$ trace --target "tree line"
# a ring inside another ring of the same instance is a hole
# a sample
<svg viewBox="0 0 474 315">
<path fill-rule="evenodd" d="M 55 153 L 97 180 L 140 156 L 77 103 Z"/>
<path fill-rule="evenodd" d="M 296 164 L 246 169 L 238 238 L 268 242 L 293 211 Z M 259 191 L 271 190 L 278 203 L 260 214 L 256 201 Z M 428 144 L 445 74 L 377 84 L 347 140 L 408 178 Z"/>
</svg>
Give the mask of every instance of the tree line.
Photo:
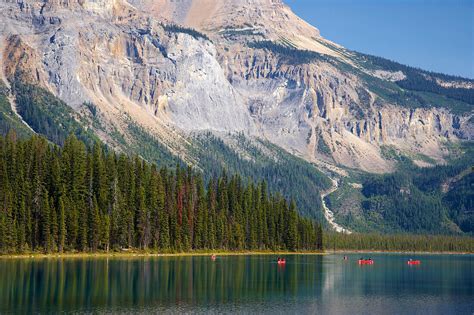
<svg viewBox="0 0 474 315">
<path fill-rule="evenodd" d="M 445 87 L 437 83 L 436 79 L 439 79 L 443 81 L 466 82 L 474 82 L 473 80 L 449 75 L 431 72 L 408 66 L 380 57 L 358 53 L 364 61 L 366 61 L 377 67 L 380 67 L 385 70 L 390 71 L 402 71 L 406 77 L 402 80 L 395 82 L 398 86 L 406 90 L 425 92 L 428 92 L 446 96 L 452 99 L 458 100 L 473 105 L 474 103 L 474 90 L 467 88 Z"/>
<path fill-rule="evenodd" d="M 316 60 L 323 60 L 331 63 L 331 59 L 326 56 L 316 52 L 308 50 L 299 49 L 295 47 L 290 43 L 282 44 L 275 42 L 265 40 L 263 41 L 257 41 L 248 43 L 248 48 L 259 49 L 263 49 L 277 54 L 285 59 L 285 61 L 293 65 L 298 65 L 310 63 Z"/>
<path fill-rule="evenodd" d="M 474 253 L 474 238 L 467 236 L 428 235 L 394 234 L 389 235 L 385 234 L 364 234 L 356 233 L 349 235 L 332 232 L 324 233 L 324 242 L 326 250 L 357 250 L 380 251 L 411 251 L 434 252 L 463 252 Z"/>
<path fill-rule="evenodd" d="M 27 140 L 18 140 L 13 132 L 4 137 L 0 137 L 0 253 L 32 252 L 89 252 L 129 249 L 155 250 L 162 252 L 223 249 L 232 250 L 322 250 L 322 230 L 320 225 L 299 215 L 294 202 L 289 202 L 280 195 L 269 193 L 265 182 L 255 183 L 241 179 L 238 175 L 230 176 L 224 174 L 210 179 L 206 185 L 201 173 L 178 166 L 174 169 L 161 168 L 145 162 L 138 156 L 131 157 L 109 151 L 98 143 L 89 148 L 74 136 L 69 136 L 62 147 L 55 146 L 42 137 L 34 136 Z"/>
<path fill-rule="evenodd" d="M 428 173 L 425 168 L 418 167 L 404 157 L 395 173 L 380 175 L 367 175 L 363 180 L 363 187 L 362 191 L 363 199 L 361 204 L 365 214 L 369 216 L 377 212 L 384 225 L 379 227 L 388 232 L 396 232 L 407 231 L 411 233 L 445 233 L 449 234 L 462 232 L 473 235 L 474 229 L 474 207 L 473 178 L 474 146 L 467 143 L 452 152 L 452 156 L 458 156 L 449 161 L 449 164 L 434 166 Z"/>
</svg>

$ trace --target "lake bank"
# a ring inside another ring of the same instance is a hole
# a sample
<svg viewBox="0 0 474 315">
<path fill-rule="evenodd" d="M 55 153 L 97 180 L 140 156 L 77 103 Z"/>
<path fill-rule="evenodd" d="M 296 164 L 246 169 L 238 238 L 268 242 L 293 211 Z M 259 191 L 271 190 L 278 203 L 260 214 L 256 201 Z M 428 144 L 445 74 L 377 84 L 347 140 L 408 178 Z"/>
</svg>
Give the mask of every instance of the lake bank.
<svg viewBox="0 0 474 315">
<path fill-rule="evenodd" d="M 319 255 L 342 254 L 405 254 L 428 255 L 470 255 L 474 254 L 473 252 L 455 252 L 451 251 L 447 252 L 433 251 L 435 252 L 419 251 L 392 251 L 370 250 L 328 250 L 326 251 L 290 252 L 286 251 L 220 251 L 198 252 L 168 253 L 160 253 L 133 251 L 119 252 L 76 253 L 48 254 L 38 253 L 10 254 L 0 255 L 0 259 L 60 259 L 83 258 L 139 258 L 168 257 L 195 257 L 215 255 L 218 256 L 238 256 L 275 255 L 288 256 L 301 255 Z"/>
<path fill-rule="evenodd" d="M 131 252 L 110 252 L 88 253 L 74 253 L 52 254 L 33 253 L 23 254 L 12 254 L 0 255 L 0 259 L 34 259 L 57 258 L 136 258 L 159 257 L 190 257 L 209 256 L 213 255 L 220 256 L 240 256 L 263 255 L 325 255 L 328 253 L 319 251 L 307 252 L 270 251 L 220 251 L 198 252 L 168 253 L 136 252 L 129 251 Z"/>
<path fill-rule="evenodd" d="M 401 251 L 393 250 L 395 251 L 383 250 L 328 250 L 323 253 L 328 254 L 372 254 L 370 253 L 377 254 L 406 254 L 429 255 L 473 255 L 474 252 L 470 252 L 460 251 L 459 252 L 453 251 L 415 251 Z"/>
</svg>

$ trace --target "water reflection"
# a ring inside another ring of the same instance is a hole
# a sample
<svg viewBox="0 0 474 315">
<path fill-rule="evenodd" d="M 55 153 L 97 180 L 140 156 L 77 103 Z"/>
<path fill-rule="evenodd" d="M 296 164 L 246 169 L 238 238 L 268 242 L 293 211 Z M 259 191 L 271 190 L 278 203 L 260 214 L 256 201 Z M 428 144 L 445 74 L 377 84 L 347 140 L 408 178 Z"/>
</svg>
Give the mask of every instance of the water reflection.
<svg viewBox="0 0 474 315">
<path fill-rule="evenodd" d="M 207 257 L 150 258 L 136 259 L 76 259 L 0 261 L 0 272 L 2 279 L 0 286 L 0 311 L 12 310 L 26 312 L 46 310 L 52 311 L 101 309 L 110 307 L 137 308 L 147 307 L 151 305 L 170 306 L 184 303 L 190 305 L 209 305 L 243 301 L 252 301 L 269 298 L 274 299 L 295 297 L 310 291 L 317 294 L 321 289 L 323 266 L 321 257 L 312 257 L 311 262 L 304 256 L 296 256 L 288 258 L 287 266 L 281 267 L 277 266 L 275 257 L 264 256 L 219 257 L 214 263 Z"/>
<path fill-rule="evenodd" d="M 349 261 L 343 261 L 341 255 L 325 256 L 288 256 L 286 266 L 278 266 L 274 256 L 252 256 L 220 257 L 214 262 L 208 257 L 189 257 L 122 259 L 56 259 L 34 260 L 0 260 L 0 312 L 19 312 L 23 313 L 73 311 L 141 312 L 145 313 L 169 310 L 177 312 L 194 311 L 281 313 L 287 311 L 294 312 L 351 313 L 367 311 L 367 307 L 371 306 L 371 312 L 398 313 L 408 305 L 414 310 L 427 310 L 427 305 L 431 305 L 431 312 L 442 312 L 456 309 L 461 312 L 473 309 L 474 283 L 473 256 L 424 256 L 421 266 L 408 267 L 405 262 L 409 258 L 399 255 L 380 255 L 373 257 L 376 262 L 374 266 L 358 266 L 355 262 L 358 257 L 351 255 Z"/>
</svg>

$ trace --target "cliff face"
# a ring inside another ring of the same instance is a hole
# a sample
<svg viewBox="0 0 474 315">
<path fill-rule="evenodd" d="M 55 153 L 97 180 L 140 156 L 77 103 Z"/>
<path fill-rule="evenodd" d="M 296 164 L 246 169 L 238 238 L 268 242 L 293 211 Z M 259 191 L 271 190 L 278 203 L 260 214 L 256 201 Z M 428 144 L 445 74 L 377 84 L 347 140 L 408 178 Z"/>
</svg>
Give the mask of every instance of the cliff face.
<svg viewBox="0 0 474 315">
<path fill-rule="evenodd" d="M 168 22 L 187 26 L 199 30 L 220 41 L 224 37 L 245 35 L 254 39 L 283 40 L 290 42 L 298 48 L 312 50 L 336 56 L 341 56 L 337 51 L 321 43 L 329 43 L 335 47 L 339 46 L 326 40 L 320 36 L 319 30 L 309 24 L 294 14 L 291 9 L 280 0 L 181 0 L 177 1 L 171 0 L 130 0 L 130 3 L 143 12 L 149 13 L 161 20 Z"/>
<path fill-rule="evenodd" d="M 249 136 L 262 137 L 310 161 L 322 160 L 372 172 L 385 172 L 393 169 L 393 165 L 382 153 L 382 147 L 389 145 L 409 154 L 423 154 L 442 162 L 445 141 L 472 140 L 474 134 L 471 119 L 472 111 L 457 115 L 442 106 L 419 108 L 402 107 L 380 97 L 365 76 L 384 81 L 399 80 L 403 73 L 377 72 L 362 68 L 348 51 L 320 37 L 318 30 L 301 20 L 280 0 L 193 0 L 174 1 L 122 0 L 84 0 L 20 1 L 0 0 L 0 28 L 3 78 L 11 81 L 21 74 L 22 79 L 46 88 L 78 111 L 84 102 L 93 102 L 103 115 L 104 122 L 121 130 L 129 118 L 166 143 L 180 142 L 178 135 L 199 131 L 230 132 L 243 132 Z M 294 62 L 293 57 L 248 45 L 256 41 L 279 42 L 292 49 L 303 49 L 320 54 L 306 62 Z M 198 29 L 211 39 L 185 31 L 165 29 L 162 22 L 180 24 Z"/>
</svg>

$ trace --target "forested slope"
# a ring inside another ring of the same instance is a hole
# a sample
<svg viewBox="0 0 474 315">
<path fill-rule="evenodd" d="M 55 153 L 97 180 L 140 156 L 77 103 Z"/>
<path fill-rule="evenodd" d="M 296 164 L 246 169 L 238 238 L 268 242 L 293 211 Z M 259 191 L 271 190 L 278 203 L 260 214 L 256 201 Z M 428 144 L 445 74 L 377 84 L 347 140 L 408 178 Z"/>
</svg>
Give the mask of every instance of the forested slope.
<svg viewBox="0 0 474 315">
<path fill-rule="evenodd" d="M 207 185 L 200 174 L 178 167 L 174 170 L 157 167 L 138 158 L 107 152 L 97 142 L 90 150 L 74 136 L 66 138 L 63 148 L 52 145 L 43 138 L 35 136 L 28 140 L 17 140 L 14 132 L 0 139 L 0 251 L 4 253 L 37 251 L 47 252 L 116 250 L 126 248 L 158 250 L 162 252 L 207 249 L 250 250 L 260 249 L 283 250 L 322 250 L 322 230 L 320 225 L 297 214 L 296 205 L 284 199 L 281 195 L 269 193 L 265 182 L 244 184 L 240 177 L 223 175 L 211 179 Z"/>
<path fill-rule="evenodd" d="M 328 198 L 330 208 L 336 211 L 338 220 L 347 226 L 359 231 L 370 232 L 381 231 L 387 233 L 398 233 L 402 232 L 440 234 L 472 234 L 474 230 L 474 188 L 473 183 L 474 147 L 468 143 L 464 143 L 456 148 L 452 148 L 453 155 L 446 165 L 440 165 L 432 167 L 420 167 L 412 163 L 407 157 L 399 156 L 398 170 L 393 173 L 381 175 L 361 174 L 355 174 L 352 178 L 343 179 L 340 190 Z M 354 188 L 349 182 L 360 181 L 361 187 Z"/>
</svg>

